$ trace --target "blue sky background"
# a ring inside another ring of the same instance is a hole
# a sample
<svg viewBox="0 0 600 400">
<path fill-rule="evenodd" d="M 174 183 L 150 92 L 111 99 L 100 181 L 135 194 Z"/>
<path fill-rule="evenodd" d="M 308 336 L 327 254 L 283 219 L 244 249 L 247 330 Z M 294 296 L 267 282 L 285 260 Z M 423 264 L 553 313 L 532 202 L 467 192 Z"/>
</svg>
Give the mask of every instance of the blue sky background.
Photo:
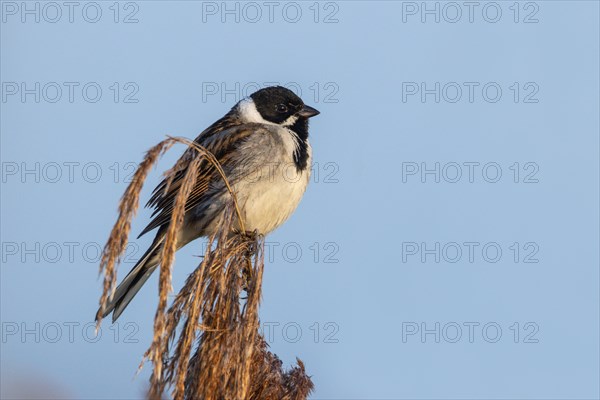
<svg viewBox="0 0 600 400">
<path fill-rule="evenodd" d="M 427 2 L 440 15 L 422 13 L 423 2 L 363 1 L 275 3 L 272 16 L 264 3 L 226 3 L 233 14 L 223 14 L 222 2 L 160 1 L 77 3 L 70 22 L 66 5 L 60 11 L 39 2 L 39 23 L 16 2 L 1 2 L 1 157 L 2 161 L 1 372 L 2 397 L 32 396 L 32 391 L 70 399 L 121 399 L 142 397 L 150 367 L 133 379 L 140 359 L 151 340 L 158 280 L 152 278 L 113 328 L 106 320 L 99 339 L 90 328 L 100 293 L 96 259 L 115 219 L 117 202 L 143 152 L 168 134 L 193 138 L 237 102 L 245 91 L 273 82 L 289 85 L 323 113 L 311 122 L 316 173 L 299 208 L 285 225 L 270 236 L 261 318 L 271 332 L 270 347 L 288 365 L 301 357 L 316 386 L 313 399 L 411 398 L 420 399 L 513 398 L 592 399 L 599 398 L 599 330 L 598 177 L 599 7 L 596 1 L 479 2 L 472 12 L 459 1 L 460 17 L 454 4 Z M 173 281 L 176 291 L 197 263 L 203 242 L 196 242 L 178 253 Z M 143 199 L 184 149 L 177 147 L 164 157 L 144 188 Z M 152 238 L 135 239 L 119 277 L 123 277 Z M 141 210 L 132 228 L 136 236 L 149 220 L 149 210 Z"/>
</svg>

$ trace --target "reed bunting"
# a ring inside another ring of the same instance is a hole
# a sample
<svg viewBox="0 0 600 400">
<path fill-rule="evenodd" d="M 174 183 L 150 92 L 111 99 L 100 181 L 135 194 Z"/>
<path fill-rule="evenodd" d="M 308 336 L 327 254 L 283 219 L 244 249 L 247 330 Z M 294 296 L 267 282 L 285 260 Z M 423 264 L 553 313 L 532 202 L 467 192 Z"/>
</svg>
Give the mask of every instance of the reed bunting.
<svg viewBox="0 0 600 400">
<path fill-rule="evenodd" d="M 237 103 L 228 113 L 201 133 L 194 141 L 209 150 L 219 161 L 236 195 L 246 230 L 267 234 L 281 225 L 294 212 L 302 197 L 309 181 L 311 166 L 311 148 L 308 138 L 308 120 L 320 112 L 306 104 L 296 95 L 284 87 L 277 86 L 262 89 Z M 139 236 L 158 228 L 153 243 L 120 284 L 102 313 L 105 317 L 112 312 L 112 321 L 116 321 L 145 282 L 157 268 L 166 232 L 184 171 L 180 171 L 169 186 L 164 179 L 155 189 L 147 205 L 154 208 L 153 219 Z M 184 223 L 178 233 L 177 245 L 178 249 L 199 237 L 211 235 L 217 231 L 219 221 L 231 196 L 219 174 L 209 167 L 208 163 L 203 163 L 185 207 Z M 194 150 L 188 149 L 182 157 L 190 157 Z M 290 180 L 289 167 L 294 170 L 295 176 Z"/>
</svg>

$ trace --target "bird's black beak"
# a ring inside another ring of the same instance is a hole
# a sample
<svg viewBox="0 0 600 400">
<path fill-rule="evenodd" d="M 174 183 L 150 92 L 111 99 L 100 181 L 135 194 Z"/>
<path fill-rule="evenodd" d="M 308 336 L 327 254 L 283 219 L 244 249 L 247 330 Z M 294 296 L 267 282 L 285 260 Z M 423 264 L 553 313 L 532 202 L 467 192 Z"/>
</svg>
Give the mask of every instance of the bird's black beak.
<svg viewBox="0 0 600 400">
<path fill-rule="evenodd" d="M 310 118 L 319 114 L 320 114 L 320 112 L 314 108 L 307 105 L 304 105 L 302 110 L 297 114 L 300 116 L 306 118 Z"/>
</svg>

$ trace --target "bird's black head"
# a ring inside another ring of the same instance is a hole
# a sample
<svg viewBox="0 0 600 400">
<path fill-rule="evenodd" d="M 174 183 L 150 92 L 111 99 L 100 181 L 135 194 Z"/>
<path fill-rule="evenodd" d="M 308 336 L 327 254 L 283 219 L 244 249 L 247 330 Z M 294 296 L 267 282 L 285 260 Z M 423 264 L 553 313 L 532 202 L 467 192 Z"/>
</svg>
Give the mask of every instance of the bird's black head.
<svg viewBox="0 0 600 400">
<path fill-rule="evenodd" d="M 269 122 L 285 126 L 292 125 L 299 119 L 307 119 L 319 114 L 319 111 L 309 106 L 305 105 L 301 98 L 287 88 L 279 86 L 274 86 L 262 89 L 254 93 L 250 96 L 258 112 L 263 119 Z"/>
</svg>

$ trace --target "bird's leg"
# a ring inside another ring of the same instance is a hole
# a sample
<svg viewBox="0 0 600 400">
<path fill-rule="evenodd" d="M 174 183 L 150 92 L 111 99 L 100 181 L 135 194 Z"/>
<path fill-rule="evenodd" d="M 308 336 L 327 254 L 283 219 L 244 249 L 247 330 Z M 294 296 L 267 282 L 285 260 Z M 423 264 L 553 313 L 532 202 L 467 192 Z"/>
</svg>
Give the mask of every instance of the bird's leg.
<svg viewBox="0 0 600 400">
<path fill-rule="evenodd" d="M 247 294 L 250 287 L 253 274 L 252 257 L 256 252 L 257 248 L 256 248 L 258 233 L 257 231 L 249 232 L 251 231 L 246 231 L 240 234 L 244 240 L 247 240 L 249 244 L 244 258 L 244 266 L 242 269 L 242 277 L 243 281 L 242 288 Z"/>
</svg>

